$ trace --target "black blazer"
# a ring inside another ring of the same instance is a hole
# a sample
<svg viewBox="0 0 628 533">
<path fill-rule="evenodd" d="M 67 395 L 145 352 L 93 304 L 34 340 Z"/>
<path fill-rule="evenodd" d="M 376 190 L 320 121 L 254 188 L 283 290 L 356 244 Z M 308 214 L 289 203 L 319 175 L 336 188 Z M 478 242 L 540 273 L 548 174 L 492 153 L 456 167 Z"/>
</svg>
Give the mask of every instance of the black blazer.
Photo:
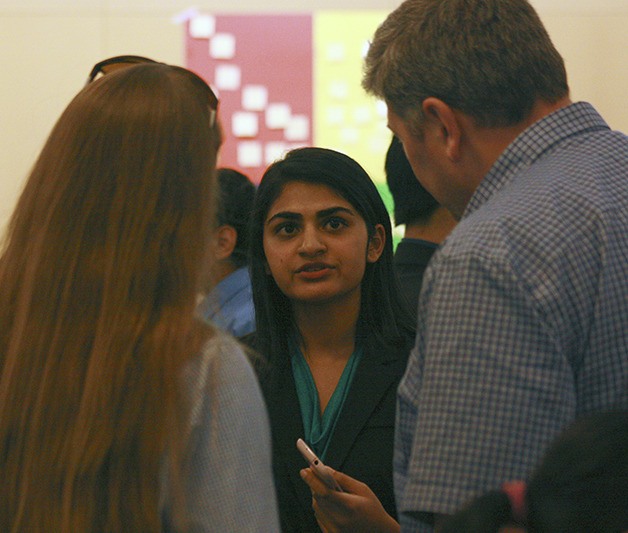
<svg viewBox="0 0 628 533">
<path fill-rule="evenodd" d="M 364 352 L 330 442 L 324 462 L 333 468 L 341 471 L 367 484 L 379 498 L 388 513 L 396 518 L 392 473 L 396 392 L 400 380 L 405 370 L 408 357 L 414 339 L 409 337 L 400 342 L 385 344 L 367 336 L 364 346 Z M 289 359 L 289 355 L 274 358 L 274 367 L 270 372 L 259 374 L 269 413 L 273 442 L 273 465 L 283 532 L 320 532 L 313 513 L 310 489 L 300 477 L 299 472 L 307 463 L 296 448 L 296 440 L 304 435 L 301 413 Z"/>
</svg>

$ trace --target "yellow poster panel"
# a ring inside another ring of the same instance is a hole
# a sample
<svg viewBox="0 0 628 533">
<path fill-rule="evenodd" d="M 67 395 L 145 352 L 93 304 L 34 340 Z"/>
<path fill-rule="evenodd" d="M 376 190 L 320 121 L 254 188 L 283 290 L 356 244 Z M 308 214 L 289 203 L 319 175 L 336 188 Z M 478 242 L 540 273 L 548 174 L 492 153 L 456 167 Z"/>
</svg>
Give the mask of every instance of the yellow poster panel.
<svg viewBox="0 0 628 533">
<path fill-rule="evenodd" d="M 343 152 L 352 157 L 360 163 L 378 185 L 385 184 L 384 163 L 385 154 L 392 135 L 386 126 L 386 107 L 382 102 L 365 93 L 361 86 L 363 60 L 370 41 L 377 27 L 387 17 L 388 11 L 323 11 L 313 14 L 314 77 L 313 98 L 314 144 Z"/>
</svg>

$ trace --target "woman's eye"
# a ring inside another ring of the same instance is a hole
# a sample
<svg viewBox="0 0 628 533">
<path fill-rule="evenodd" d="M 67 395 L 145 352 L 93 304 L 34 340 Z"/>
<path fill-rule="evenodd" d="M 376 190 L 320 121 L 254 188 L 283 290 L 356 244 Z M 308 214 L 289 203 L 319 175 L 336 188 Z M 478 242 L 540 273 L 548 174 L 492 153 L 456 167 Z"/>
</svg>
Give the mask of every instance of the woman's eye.
<svg viewBox="0 0 628 533">
<path fill-rule="evenodd" d="M 346 221 L 341 218 L 337 217 L 333 217 L 329 219 L 328 219 L 325 224 L 329 229 L 336 230 L 341 228 L 347 226 L 347 225 Z"/>
<path fill-rule="evenodd" d="M 292 235 L 297 232 L 297 227 L 295 224 L 291 223 L 283 223 L 278 225 L 275 229 L 275 234 L 288 236 Z"/>
</svg>

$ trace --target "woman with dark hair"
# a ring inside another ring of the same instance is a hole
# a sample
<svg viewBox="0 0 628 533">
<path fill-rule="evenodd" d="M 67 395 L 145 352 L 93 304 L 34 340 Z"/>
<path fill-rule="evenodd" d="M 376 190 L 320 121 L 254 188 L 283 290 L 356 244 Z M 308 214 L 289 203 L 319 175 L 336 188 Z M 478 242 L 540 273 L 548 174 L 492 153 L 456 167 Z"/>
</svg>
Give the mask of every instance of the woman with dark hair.
<svg viewBox="0 0 628 533">
<path fill-rule="evenodd" d="M 617 533 L 628 532 L 628 410 L 590 414 L 578 419 L 555 440 L 527 483 L 519 481 L 504 484 L 501 490 L 491 492 L 479 497 L 444 523 L 441 533 L 496 533 L 507 530 L 534 533 Z"/>
<path fill-rule="evenodd" d="M 278 528 L 270 464 L 270 437 L 261 395 L 253 372 L 239 345 L 195 317 L 196 295 L 206 280 L 210 234 L 214 215 L 215 162 L 222 135 L 216 119 L 217 99 L 205 82 L 188 70 L 129 55 L 100 62 L 93 70 L 88 84 L 69 104 L 52 131 L 30 175 L 13 214 L 0 257 L 0 531 L 272 531 Z"/>
<path fill-rule="evenodd" d="M 303 438 L 324 462 L 368 483 L 391 515 L 395 516 L 392 480 L 392 462 L 396 388 L 403 373 L 414 336 L 414 325 L 397 288 L 393 271 L 390 217 L 372 180 L 356 161 L 336 151 L 319 148 L 295 149 L 267 169 L 257 190 L 250 230 L 250 263 L 257 331 L 251 342 L 267 363 L 259 372 L 271 419 L 275 476 L 283 531 L 320 531 L 312 509 L 311 491 L 298 474 L 306 464 L 296 447 L 296 439 Z"/>
</svg>

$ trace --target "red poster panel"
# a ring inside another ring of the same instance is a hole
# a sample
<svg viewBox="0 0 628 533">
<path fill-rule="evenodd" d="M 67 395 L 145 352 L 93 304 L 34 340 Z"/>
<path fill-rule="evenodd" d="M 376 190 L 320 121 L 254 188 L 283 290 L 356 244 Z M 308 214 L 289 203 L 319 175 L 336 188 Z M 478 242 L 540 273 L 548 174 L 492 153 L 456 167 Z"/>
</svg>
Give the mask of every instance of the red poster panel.
<svg viewBox="0 0 628 533">
<path fill-rule="evenodd" d="M 313 82 L 312 21 L 311 15 L 199 15 L 188 21 L 186 41 L 186 66 L 203 77 L 216 91 L 220 100 L 220 114 L 225 134 L 225 140 L 218 165 L 235 168 L 246 174 L 255 182 L 259 182 L 265 168 L 287 150 L 299 146 L 312 145 Z"/>
</svg>

